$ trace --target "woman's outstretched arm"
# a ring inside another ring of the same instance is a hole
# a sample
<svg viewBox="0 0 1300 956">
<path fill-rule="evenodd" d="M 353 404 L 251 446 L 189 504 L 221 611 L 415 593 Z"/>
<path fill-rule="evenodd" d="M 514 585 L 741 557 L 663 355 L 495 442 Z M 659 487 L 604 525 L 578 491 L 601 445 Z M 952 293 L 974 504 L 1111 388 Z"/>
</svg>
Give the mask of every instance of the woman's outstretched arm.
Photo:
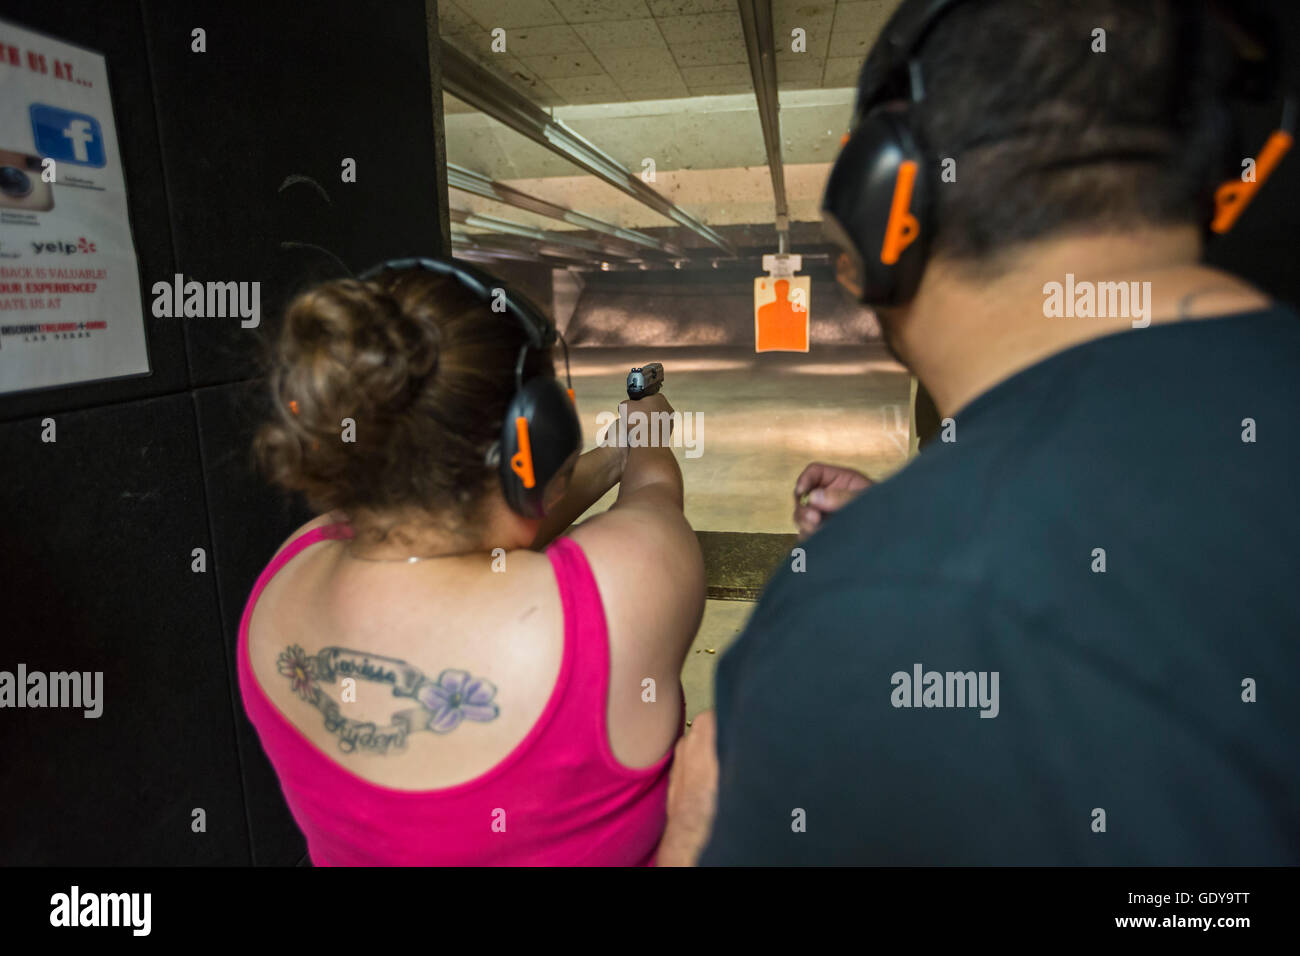
<svg viewBox="0 0 1300 956">
<path fill-rule="evenodd" d="M 620 480 L 627 457 L 627 449 L 610 446 L 594 448 L 578 458 L 563 498 L 546 513 L 530 549 L 540 551 L 562 533 Z"/>
</svg>

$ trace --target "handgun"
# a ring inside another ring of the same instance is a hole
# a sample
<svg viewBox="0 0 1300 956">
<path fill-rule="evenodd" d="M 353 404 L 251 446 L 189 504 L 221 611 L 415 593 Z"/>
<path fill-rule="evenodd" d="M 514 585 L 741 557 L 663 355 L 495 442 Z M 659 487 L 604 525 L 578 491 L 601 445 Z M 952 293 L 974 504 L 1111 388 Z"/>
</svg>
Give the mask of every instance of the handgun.
<svg viewBox="0 0 1300 956">
<path fill-rule="evenodd" d="M 638 400 L 658 393 L 664 381 L 664 371 L 661 363 L 651 363 L 641 367 L 635 367 L 630 370 L 627 378 L 626 387 L 628 398 L 632 400 Z"/>
</svg>

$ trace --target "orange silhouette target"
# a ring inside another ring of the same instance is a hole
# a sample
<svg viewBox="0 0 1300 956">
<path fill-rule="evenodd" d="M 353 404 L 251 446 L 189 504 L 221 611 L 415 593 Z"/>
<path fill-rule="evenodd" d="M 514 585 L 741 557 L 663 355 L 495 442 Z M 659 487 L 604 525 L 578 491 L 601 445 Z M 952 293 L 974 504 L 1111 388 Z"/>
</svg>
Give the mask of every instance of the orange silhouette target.
<svg viewBox="0 0 1300 956">
<path fill-rule="evenodd" d="M 754 291 L 756 340 L 755 351 L 809 351 L 810 293 L 810 276 L 794 276 L 789 278 L 760 277 L 755 279 Z"/>
</svg>

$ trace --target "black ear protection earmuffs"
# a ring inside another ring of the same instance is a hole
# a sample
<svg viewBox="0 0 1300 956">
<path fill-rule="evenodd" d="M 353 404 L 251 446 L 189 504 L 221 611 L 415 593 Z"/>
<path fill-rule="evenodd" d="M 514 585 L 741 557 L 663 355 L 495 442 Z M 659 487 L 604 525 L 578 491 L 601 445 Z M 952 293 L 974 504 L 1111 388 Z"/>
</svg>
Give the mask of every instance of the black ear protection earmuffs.
<svg viewBox="0 0 1300 956">
<path fill-rule="evenodd" d="M 463 262 L 439 258 L 408 258 L 385 261 L 361 274 L 358 279 L 367 281 L 388 270 L 400 271 L 415 268 L 452 277 L 485 304 L 499 303 L 521 324 L 528 341 L 521 347 L 515 366 L 515 390 L 502 424 L 500 437 L 489 450 L 486 463 L 497 469 L 505 500 L 514 512 L 531 519 L 544 516 L 549 485 L 567 469 L 581 451 L 582 440 L 569 369 L 567 346 L 551 321 L 527 298 L 480 269 Z M 524 367 L 529 350 L 543 351 L 551 348 L 558 339 L 564 350 L 566 385 L 549 376 L 538 376 L 524 383 Z"/>
<path fill-rule="evenodd" d="M 914 110 L 926 95 L 917 52 L 931 30 L 948 11 L 966 0 L 906 0 L 885 27 L 862 68 L 853 128 L 831 170 L 821 207 L 826 233 L 843 251 L 849 274 L 841 274 L 866 305 L 904 305 L 915 295 L 929 255 L 934 229 L 934 158 L 927 155 L 914 134 Z M 1241 169 L 1224 170 L 1222 183 L 1215 192 L 1213 216 L 1205 225 L 1211 233 L 1227 233 L 1292 144 L 1293 109 L 1288 98 L 1280 129 L 1272 134 L 1257 159 L 1254 182 L 1242 182 Z M 1209 28 L 1210 12 L 1207 4 L 1197 2 L 1194 14 L 1203 30 Z M 1270 75 L 1266 68 L 1255 75 Z"/>
</svg>

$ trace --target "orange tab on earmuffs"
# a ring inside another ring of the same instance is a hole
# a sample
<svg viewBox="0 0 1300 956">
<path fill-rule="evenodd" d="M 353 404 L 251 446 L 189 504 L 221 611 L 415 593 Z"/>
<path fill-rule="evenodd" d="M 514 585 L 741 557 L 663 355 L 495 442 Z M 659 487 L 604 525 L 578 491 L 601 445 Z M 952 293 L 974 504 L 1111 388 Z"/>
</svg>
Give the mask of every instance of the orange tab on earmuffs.
<svg viewBox="0 0 1300 956">
<path fill-rule="evenodd" d="M 568 387 L 567 393 L 573 404 L 576 405 L 576 399 L 574 389 Z"/>
<path fill-rule="evenodd" d="M 516 417 L 517 444 L 520 450 L 510 458 L 510 466 L 512 470 L 522 481 L 525 488 L 531 489 L 536 485 L 527 422 L 525 417 Z"/>
<path fill-rule="evenodd" d="M 917 163 L 911 159 L 900 163 L 880 256 L 881 262 L 886 265 L 896 264 L 903 250 L 919 236 L 919 221 L 908 211 L 917 173 Z"/>
<path fill-rule="evenodd" d="M 1293 136 L 1284 130 L 1276 130 L 1271 134 L 1256 160 L 1255 181 L 1229 180 L 1218 187 L 1215 194 L 1215 214 L 1211 224 L 1212 231 L 1221 234 L 1228 232 L 1233 226 L 1260 187 L 1269 177 L 1293 144 Z"/>
</svg>

